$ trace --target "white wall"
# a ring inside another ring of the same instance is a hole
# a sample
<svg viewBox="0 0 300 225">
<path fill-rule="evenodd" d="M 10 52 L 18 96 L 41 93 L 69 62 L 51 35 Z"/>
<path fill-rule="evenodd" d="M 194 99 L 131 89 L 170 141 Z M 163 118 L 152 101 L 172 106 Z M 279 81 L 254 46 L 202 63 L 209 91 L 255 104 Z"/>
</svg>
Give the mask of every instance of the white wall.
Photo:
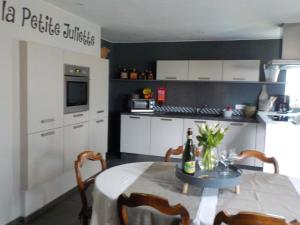
<svg viewBox="0 0 300 225">
<path fill-rule="evenodd" d="M 0 225 L 5 224 L 18 217 L 26 214 L 24 207 L 24 196 L 21 190 L 20 179 L 20 142 L 19 88 L 19 40 L 28 40 L 42 43 L 53 46 L 97 56 L 100 54 L 100 37 L 101 39 L 100 27 L 85 20 L 69 13 L 49 4 L 39 0 L 10 0 L 6 3 L 13 6 L 16 10 L 16 18 L 14 24 L 1 21 L 0 15 L 0 125 L 0 179 L 1 183 L 0 190 Z M 29 26 L 21 27 L 21 21 L 22 7 L 29 7 L 32 11 L 32 13 L 41 14 L 52 16 L 54 20 L 61 23 L 68 22 L 73 25 L 77 25 L 83 29 L 90 30 L 95 36 L 95 46 L 86 46 L 81 43 L 66 39 L 60 36 L 53 36 L 33 30 Z M 1 6 L 4 1 L 0 1 Z"/>
</svg>

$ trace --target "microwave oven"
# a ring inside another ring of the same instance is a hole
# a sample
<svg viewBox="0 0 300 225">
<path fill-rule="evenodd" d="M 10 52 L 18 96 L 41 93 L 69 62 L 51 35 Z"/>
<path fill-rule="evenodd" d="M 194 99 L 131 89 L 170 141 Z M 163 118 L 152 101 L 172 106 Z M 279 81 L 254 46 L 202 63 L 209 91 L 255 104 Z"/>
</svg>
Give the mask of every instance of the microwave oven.
<svg viewBox="0 0 300 225">
<path fill-rule="evenodd" d="M 153 99 L 130 99 L 129 102 L 129 108 L 131 112 L 154 112 L 155 100 Z"/>
<path fill-rule="evenodd" d="M 86 67 L 71 65 L 64 65 L 64 83 L 65 81 L 64 88 L 64 93 L 65 97 L 64 100 L 64 112 L 65 114 L 78 112 L 85 111 L 89 110 L 89 69 L 90 68 Z"/>
</svg>

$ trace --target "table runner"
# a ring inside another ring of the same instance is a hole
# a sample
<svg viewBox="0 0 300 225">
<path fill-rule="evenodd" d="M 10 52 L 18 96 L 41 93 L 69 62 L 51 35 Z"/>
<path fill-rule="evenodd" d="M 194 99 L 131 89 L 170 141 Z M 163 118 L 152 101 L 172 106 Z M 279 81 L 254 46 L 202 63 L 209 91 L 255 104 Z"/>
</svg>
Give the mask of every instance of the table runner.
<svg viewBox="0 0 300 225">
<path fill-rule="evenodd" d="M 236 214 L 240 211 L 250 211 L 269 214 L 277 215 L 285 217 L 287 221 L 290 221 L 296 219 L 300 220 L 300 197 L 295 187 L 287 176 L 277 174 L 259 173 L 244 170 L 241 185 L 241 193 L 238 195 L 227 189 L 220 189 L 218 198 L 217 211 L 225 210 L 232 214 Z"/>
<path fill-rule="evenodd" d="M 259 199 L 265 200 L 271 198 L 272 203 L 260 206 L 266 209 L 275 205 L 279 205 L 284 209 L 278 209 L 278 211 L 284 210 L 277 214 L 286 216 L 288 220 L 296 218 L 300 219 L 297 211 L 295 217 L 293 211 L 299 209 L 298 203 L 300 194 L 300 179 L 293 178 L 272 174 L 267 174 L 260 172 L 252 172 L 254 175 L 248 176 L 249 171 L 244 171 L 244 178 L 241 185 L 241 194 L 237 195 L 232 191 L 235 189 L 221 189 L 220 195 L 218 189 L 206 188 L 200 189 L 199 196 L 200 205 L 198 211 L 194 208 L 190 213 L 194 225 L 212 225 L 215 216 L 217 212 L 223 209 L 227 209 L 233 212 L 240 210 L 249 210 L 256 207 L 255 203 L 248 203 L 242 199 L 252 200 L 248 198 L 253 195 L 256 202 Z M 118 166 L 109 169 L 100 174 L 96 179 L 93 197 L 94 197 L 93 210 L 91 225 L 119 225 L 119 221 L 117 213 L 116 201 L 119 195 L 124 192 L 128 193 L 132 191 L 139 192 L 146 192 L 147 186 L 141 185 L 141 189 L 137 190 L 134 187 L 137 180 L 141 177 L 156 181 L 162 180 L 162 184 L 160 188 L 167 186 L 173 190 L 178 189 L 178 195 L 181 195 L 181 182 L 175 178 L 175 164 L 173 165 L 174 171 L 172 171 L 172 164 L 165 163 L 161 163 L 161 167 L 154 167 L 153 174 L 160 179 L 146 175 L 145 172 L 153 165 L 158 164 L 151 162 L 141 162 L 139 163 L 131 163 Z M 169 167 L 169 173 L 174 175 L 171 179 L 165 169 Z M 235 201 L 242 206 L 235 207 Z M 257 194 L 249 192 L 253 188 Z M 193 193 L 192 186 L 190 186 L 190 194 Z M 173 202 L 170 198 L 170 204 L 174 204 L 179 202 Z M 270 193 L 266 199 L 264 193 Z M 274 210 L 265 210 L 274 214 Z M 142 221 L 139 225 L 144 225 Z M 169 196 L 162 196 L 165 197 L 169 199 Z M 277 201 L 279 195 L 280 199 Z M 263 195 L 259 194 L 263 192 Z M 287 214 L 285 211 L 287 208 Z"/>
<path fill-rule="evenodd" d="M 188 194 L 181 194 L 183 184 L 175 175 L 175 163 L 161 163 L 157 162 L 152 164 L 133 184 L 128 187 L 125 192 L 129 197 L 130 193 L 136 192 L 152 194 L 168 199 L 170 205 L 174 205 L 179 203 L 185 207 L 189 213 L 191 220 L 197 217 L 197 215 L 201 199 L 203 188 L 198 187 L 190 185 L 189 188 Z M 153 210 L 148 207 L 139 207 L 132 209 L 128 209 L 129 220 L 131 225 L 151 225 L 153 224 L 158 225 L 160 224 L 164 225 L 168 225 L 179 224 L 180 218 L 174 219 L 174 217 L 165 216 Z"/>
</svg>

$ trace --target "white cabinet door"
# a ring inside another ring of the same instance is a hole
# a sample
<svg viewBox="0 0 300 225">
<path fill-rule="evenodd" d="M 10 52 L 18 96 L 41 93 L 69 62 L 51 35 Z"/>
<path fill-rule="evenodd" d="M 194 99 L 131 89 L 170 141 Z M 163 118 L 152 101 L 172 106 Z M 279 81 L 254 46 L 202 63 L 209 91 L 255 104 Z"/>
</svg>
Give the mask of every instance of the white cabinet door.
<svg viewBox="0 0 300 225">
<path fill-rule="evenodd" d="M 64 126 L 72 125 L 74 124 L 86 122 L 89 120 L 89 112 L 87 111 L 83 111 L 85 112 L 80 112 L 74 113 L 64 114 L 64 120 L 63 122 Z"/>
<path fill-rule="evenodd" d="M 204 124 L 212 125 L 218 122 L 216 121 L 210 120 L 192 119 L 184 119 L 183 132 L 183 143 L 185 143 L 187 139 L 187 132 L 188 128 L 191 128 L 193 133 L 193 141 L 196 146 L 198 146 L 198 142 L 196 138 L 196 137 L 198 134 L 198 126 L 202 126 Z"/>
<path fill-rule="evenodd" d="M 202 81 L 209 80 L 215 80 L 219 81 L 222 80 L 222 71 L 223 61 L 221 60 L 191 60 L 193 61 L 189 61 L 189 66 L 188 79 L 191 80 L 204 80 Z"/>
<path fill-rule="evenodd" d="M 82 123 L 65 127 L 63 128 L 64 130 L 64 171 L 68 171 L 69 170 L 74 169 L 74 162 L 76 159 L 78 154 L 88 149 L 89 147 L 89 133 L 88 122 L 84 122 L 86 123 Z"/>
<path fill-rule="evenodd" d="M 255 149 L 256 145 L 256 124 L 254 123 L 229 122 L 227 122 L 223 121 L 219 124 L 224 128 L 228 127 L 228 131 L 227 131 L 223 140 L 220 147 L 222 148 L 229 149 L 235 149 L 236 153 L 239 153 L 244 150 L 251 150 Z M 250 165 L 251 166 L 256 166 L 256 164 L 255 159 L 251 158 L 240 161 L 238 164 Z"/>
<path fill-rule="evenodd" d="M 21 44 L 23 47 L 22 51 L 26 51 L 26 44 L 27 46 L 27 77 L 21 77 L 22 85 L 27 82 L 27 103 L 28 125 L 28 133 L 33 133 L 48 129 L 54 129 L 52 128 L 62 127 L 63 117 L 63 87 L 64 81 L 62 57 L 63 53 L 62 50 L 56 48 L 29 42 Z"/>
<path fill-rule="evenodd" d="M 300 178 L 300 172 L 299 174 L 300 169 L 299 158 L 299 141 L 300 127 L 292 124 L 286 124 L 282 122 L 278 122 L 277 124 L 267 124 L 266 129 L 266 143 L 265 154 L 269 157 L 275 157 L 278 162 L 279 166 L 279 173 L 285 175 L 296 178 Z M 274 172 L 274 168 L 272 164 L 264 163 L 263 168 L 264 172 L 268 172 L 272 173 Z"/>
<path fill-rule="evenodd" d="M 151 117 L 138 116 L 126 115 L 122 115 L 121 118 L 121 152 L 150 155 L 149 149 L 150 147 L 150 125 Z"/>
<path fill-rule="evenodd" d="M 29 135 L 28 136 L 27 162 L 27 182 L 25 182 L 26 190 L 31 189 L 35 186 L 42 183 L 47 182 L 52 179 L 59 176 L 63 173 L 63 135 L 62 128 L 59 128 Z"/>
<path fill-rule="evenodd" d="M 103 157 L 106 157 L 107 148 L 108 126 L 108 119 L 107 117 L 103 117 L 96 120 L 93 120 L 89 121 L 89 131 L 90 129 L 89 136 L 90 148 L 92 151 L 99 152 L 101 153 Z"/>
<path fill-rule="evenodd" d="M 187 80 L 188 78 L 188 61 L 186 60 L 160 60 L 162 61 L 157 61 L 157 70 L 156 72 L 157 80 Z"/>
<path fill-rule="evenodd" d="M 95 57 L 90 57 L 89 63 L 90 65 L 90 115 L 90 119 L 96 119 L 108 115 L 108 69 L 109 61 Z"/>
<path fill-rule="evenodd" d="M 228 81 L 259 81 L 259 77 L 260 61 L 258 60 L 227 60 L 223 61 L 223 80 Z"/>
<path fill-rule="evenodd" d="M 66 64 L 81 66 L 86 67 L 89 65 L 89 56 L 84 54 L 70 51 L 64 51 L 63 54 L 63 63 Z"/>
<path fill-rule="evenodd" d="M 183 131 L 183 119 L 173 118 L 152 117 L 151 120 L 151 136 L 150 153 L 151 155 L 160 156 L 165 156 L 166 151 L 170 148 L 176 148 L 179 146 L 183 145 L 182 135 Z"/>
</svg>

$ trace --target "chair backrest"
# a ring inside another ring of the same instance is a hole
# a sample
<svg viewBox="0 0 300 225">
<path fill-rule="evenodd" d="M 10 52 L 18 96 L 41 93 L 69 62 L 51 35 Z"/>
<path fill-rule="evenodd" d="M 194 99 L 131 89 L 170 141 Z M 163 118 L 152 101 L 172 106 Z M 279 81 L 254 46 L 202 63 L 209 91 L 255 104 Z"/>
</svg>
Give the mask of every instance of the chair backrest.
<svg viewBox="0 0 300 225">
<path fill-rule="evenodd" d="M 75 160 L 74 164 L 75 168 L 76 178 L 81 198 L 83 208 L 84 207 L 88 207 L 87 196 L 86 198 L 85 190 L 95 181 L 95 177 L 100 173 L 107 168 L 107 164 L 105 160 L 100 153 L 95 152 L 87 150 L 81 153 L 77 156 L 77 160 Z M 85 180 L 83 180 L 81 172 L 81 169 L 84 164 L 87 160 L 94 161 L 98 161 L 100 162 L 101 168 L 99 172 L 89 178 Z"/>
<path fill-rule="evenodd" d="M 170 206 L 168 200 L 155 195 L 140 193 L 132 193 L 129 197 L 124 194 L 121 194 L 118 198 L 117 203 L 120 222 L 121 225 L 129 225 L 128 218 L 127 210 L 126 207 L 127 207 L 149 206 L 154 208 L 160 212 L 164 214 L 172 216 L 179 215 L 181 216 L 181 224 L 184 225 L 189 225 L 189 223 L 190 219 L 189 214 L 185 207 L 184 208 L 181 204 L 173 205 L 175 206 Z"/>
<path fill-rule="evenodd" d="M 221 211 L 215 217 L 213 225 L 221 225 L 221 223 L 224 223 L 228 225 L 263 225 L 261 224 L 268 225 L 292 225 L 290 224 L 296 225 L 300 225 L 297 221 L 289 223 L 285 221 L 286 220 L 281 217 L 271 216 L 269 215 L 251 212 L 241 212 L 235 215 L 230 215 L 223 211 Z"/>
<path fill-rule="evenodd" d="M 266 163 L 270 163 L 274 165 L 274 173 L 278 174 L 279 172 L 279 166 L 277 160 L 273 157 L 265 157 L 267 156 L 263 153 L 255 150 L 245 150 L 241 152 L 240 153 L 238 156 L 238 160 L 241 160 L 246 158 L 253 157 L 258 159 Z"/>
<path fill-rule="evenodd" d="M 172 154 L 173 155 L 179 155 L 183 154 L 184 148 L 183 146 L 179 146 L 175 149 L 171 148 L 170 147 L 167 151 L 165 155 L 164 161 L 166 162 L 170 162 Z M 200 156 L 201 152 L 199 148 L 196 148 L 195 152 L 196 156 Z"/>
</svg>

